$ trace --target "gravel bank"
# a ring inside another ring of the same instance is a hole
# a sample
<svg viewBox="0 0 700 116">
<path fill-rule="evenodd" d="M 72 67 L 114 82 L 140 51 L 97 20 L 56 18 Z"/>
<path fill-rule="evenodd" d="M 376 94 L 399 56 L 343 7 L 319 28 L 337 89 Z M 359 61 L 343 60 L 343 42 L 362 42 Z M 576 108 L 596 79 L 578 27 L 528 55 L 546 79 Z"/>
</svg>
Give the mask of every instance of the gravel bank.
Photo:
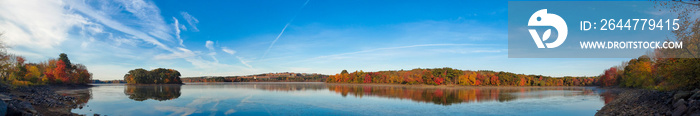
<svg viewBox="0 0 700 116">
<path fill-rule="evenodd" d="M 56 93 L 54 89 L 63 89 L 86 88 L 90 85 L 77 85 L 55 86 L 50 86 L 46 85 L 42 86 L 24 86 L 12 87 L 8 85 L 4 84 L 0 84 L 0 100 L 3 100 L 0 103 L 0 112 L 5 111 L 6 115 L 20 116 L 43 115 L 77 115 L 70 112 L 71 109 L 79 107 L 76 103 L 77 99 L 75 97 L 67 96 L 60 95 Z"/>
<path fill-rule="evenodd" d="M 619 116 L 640 115 L 649 116 L 653 115 L 658 116 L 683 116 L 687 115 L 696 116 L 700 115 L 700 90 L 697 89 L 692 91 L 666 91 L 668 92 L 642 89 L 625 89 L 618 94 L 616 99 L 611 102 L 606 104 L 603 108 L 596 113 L 596 116 Z"/>
</svg>

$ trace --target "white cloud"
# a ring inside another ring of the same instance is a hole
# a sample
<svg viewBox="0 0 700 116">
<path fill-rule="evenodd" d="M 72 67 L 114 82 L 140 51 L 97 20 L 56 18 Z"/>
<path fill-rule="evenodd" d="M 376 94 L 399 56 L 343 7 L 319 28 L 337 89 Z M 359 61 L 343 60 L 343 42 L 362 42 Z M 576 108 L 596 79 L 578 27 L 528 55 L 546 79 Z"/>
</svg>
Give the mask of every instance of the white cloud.
<svg viewBox="0 0 700 116">
<path fill-rule="evenodd" d="M 224 113 L 225 115 L 229 115 L 236 112 L 236 110 L 234 109 L 230 109 L 228 110 Z"/>
<path fill-rule="evenodd" d="M 22 0 L 4 0 L 0 2 L 0 32 L 4 33 L 4 42 L 11 46 L 21 46 L 35 49 L 33 50 L 44 49 L 53 49 L 68 38 L 68 32 L 71 28 L 82 25 L 87 23 L 86 19 L 79 15 L 72 14 L 63 7 L 64 3 L 60 1 Z"/>
<path fill-rule="evenodd" d="M 214 45 L 213 47 L 214 43 L 215 42 L 208 40 L 207 40 L 205 44 L 205 47 L 209 49 L 210 51 L 214 51 Z"/>
<path fill-rule="evenodd" d="M 172 41 L 171 37 L 172 38 L 170 30 L 163 19 L 160 14 L 160 9 L 153 3 L 149 1 L 139 0 L 123 0 L 119 1 L 124 9 L 132 14 L 139 20 L 134 22 L 141 25 L 142 30 L 144 30 L 150 35 L 160 39 L 168 41 Z"/>
<path fill-rule="evenodd" d="M 214 42 L 208 40 L 207 42 L 206 40 L 205 47 L 209 49 L 210 53 L 208 54 L 214 61 L 214 62 L 218 63 L 218 59 L 215 56 L 216 54 L 214 46 Z"/>
<path fill-rule="evenodd" d="M 196 25 L 196 24 L 200 23 L 198 22 L 200 21 L 193 16 L 186 12 L 181 12 L 181 14 L 183 17 L 187 22 L 190 26 L 190 29 L 191 27 L 192 31 L 197 32 L 199 31 Z"/>
<path fill-rule="evenodd" d="M 187 31 L 187 27 L 186 26 L 181 24 L 182 25 L 179 25 L 181 30 Z"/>
<path fill-rule="evenodd" d="M 180 66 L 160 62 L 161 60 L 178 59 L 183 59 L 196 67 L 192 68 L 178 68 L 185 72 L 193 72 L 193 70 L 215 70 L 219 72 L 225 72 L 217 69 L 231 69 L 254 70 L 241 66 L 234 66 L 220 63 L 215 56 L 214 42 L 208 41 L 206 46 L 211 51 L 206 54 L 186 48 L 181 37 L 182 30 L 189 30 L 175 16 L 172 23 L 167 23 L 161 15 L 161 10 L 150 0 L 96 1 L 70 0 L 43 1 L 39 0 L 0 0 L 0 33 L 4 33 L 2 41 L 12 47 L 8 52 L 28 57 L 32 62 L 41 61 L 51 58 L 56 57 L 57 53 L 64 52 L 74 57 L 77 63 L 89 65 L 90 69 L 95 75 L 96 79 L 119 79 L 124 70 L 131 69 L 135 65 L 139 67 Z M 190 27 L 190 31 L 198 31 L 196 25 L 200 21 L 186 12 L 181 12 Z M 120 65 L 122 70 L 110 70 L 116 65 Z M 202 56 L 211 56 L 211 59 L 203 60 Z"/>
<path fill-rule="evenodd" d="M 173 49 L 157 40 L 154 36 L 150 36 L 156 34 L 168 34 L 163 31 L 169 30 L 165 28 L 159 28 L 165 26 L 154 26 L 155 29 L 163 29 L 165 30 L 149 32 L 151 35 L 144 33 L 143 31 L 125 25 L 121 22 L 112 19 L 108 14 L 114 11 L 105 11 L 97 10 L 85 3 L 81 3 L 78 1 L 67 1 L 71 9 L 78 11 L 95 20 L 111 28 L 116 30 L 133 36 L 136 38 L 152 44 L 157 46 L 168 51 L 175 52 L 177 51 Z M 154 16 L 159 17 L 159 15 L 138 15 L 137 17 L 150 20 L 149 18 L 145 18 L 145 16 Z M 148 28 L 150 24 L 148 25 L 140 25 L 140 27 Z M 168 37 L 163 35 L 155 36 L 156 37 Z M 144 4 L 130 4 L 133 5 L 146 5 Z M 163 40 L 169 40 L 166 38 L 159 38 Z M 152 18 L 155 19 L 163 19 L 161 18 Z M 140 24 L 145 24 L 143 23 L 137 23 Z M 128 3 L 124 5 L 129 5 Z M 138 22 L 137 20 L 133 22 Z M 153 4 L 148 4 L 151 5 Z M 103 6 L 106 7 L 108 6 Z"/>
<path fill-rule="evenodd" d="M 237 51 L 229 49 L 226 47 L 222 47 L 222 51 L 223 51 L 231 55 L 234 55 L 236 52 Z"/>
<path fill-rule="evenodd" d="M 130 46 L 135 46 L 137 43 L 137 41 L 133 39 L 127 39 L 120 37 L 114 37 L 113 34 L 109 33 L 110 36 L 108 38 L 112 40 L 115 45 L 115 46 L 119 46 L 123 44 L 132 45 Z"/>
</svg>

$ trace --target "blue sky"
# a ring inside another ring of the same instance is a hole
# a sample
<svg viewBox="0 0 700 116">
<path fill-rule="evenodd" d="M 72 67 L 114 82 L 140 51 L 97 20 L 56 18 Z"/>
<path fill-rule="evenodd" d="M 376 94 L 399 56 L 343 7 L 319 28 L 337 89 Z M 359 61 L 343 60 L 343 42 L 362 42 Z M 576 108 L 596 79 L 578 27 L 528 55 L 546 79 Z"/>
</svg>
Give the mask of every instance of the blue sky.
<svg viewBox="0 0 700 116">
<path fill-rule="evenodd" d="M 7 52 L 27 57 L 30 62 L 44 61 L 50 58 L 57 58 L 59 53 L 67 53 L 72 62 L 86 65 L 95 78 L 104 80 L 121 79 L 128 70 L 139 68 L 152 69 L 160 67 L 178 69 L 185 77 L 200 76 L 244 75 L 272 72 L 294 72 L 334 74 L 344 69 L 369 71 L 448 67 L 467 70 L 490 70 L 554 76 L 596 76 L 604 70 L 629 58 L 508 58 L 507 1 L 417 1 L 387 2 L 371 0 L 363 1 L 319 1 L 309 0 L 235 1 L 125 0 L 121 1 L 81 0 L 52 1 L 24 0 L 9 0 L 0 2 L 0 32 L 4 32 L 3 43 L 13 46 Z"/>
</svg>

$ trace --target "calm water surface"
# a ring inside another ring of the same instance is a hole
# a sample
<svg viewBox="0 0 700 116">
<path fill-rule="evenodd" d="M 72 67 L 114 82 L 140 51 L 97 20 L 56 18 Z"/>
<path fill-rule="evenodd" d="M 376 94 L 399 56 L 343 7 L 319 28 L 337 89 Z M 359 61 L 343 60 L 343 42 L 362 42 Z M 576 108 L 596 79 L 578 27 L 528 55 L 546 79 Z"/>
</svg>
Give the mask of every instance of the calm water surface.
<svg viewBox="0 0 700 116">
<path fill-rule="evenodd" d="M 451 88 L 384 85 L 335 84 L 315 83 L 188 83 L 184 85 L 134 85 L 112 84 L 96 84 L 97 86 L 88 89 L 76 90 L 86 94 L 79 96 L 82 108 L 72 109 L 74 113 L 91 115 L 95 113 L 105 115 L 594 115 L 610 98 L 603 93 L 604 90 L 593 87 L 471 87 Z"/>
</svg>

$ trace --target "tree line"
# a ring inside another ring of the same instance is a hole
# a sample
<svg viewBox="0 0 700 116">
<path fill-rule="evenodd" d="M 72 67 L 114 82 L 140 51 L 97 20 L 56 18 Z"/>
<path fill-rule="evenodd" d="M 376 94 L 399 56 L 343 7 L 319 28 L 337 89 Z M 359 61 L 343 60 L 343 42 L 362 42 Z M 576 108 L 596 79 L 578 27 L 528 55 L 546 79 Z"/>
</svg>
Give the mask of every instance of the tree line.
<svg viewBox="0 0 700 116">
<path fill-rule="evenodd" d="M 22 56 L 10 54 L 6 52 L 7 47 L 4 43 L 0 43 L 0 82 L 15 85 L 22 85 L 20 86 L 33 85 L 58 84 L 88 84 L 92 78 L 92 74 L 87 69 L 87 67 L 81 64 L 72 64 L 66 53 L 61 53 L 57 59 L 50 59 L 47 61 L 36 63 L 32 63 L 26 62 L 26 58 Z M 0 33 L 0 38 L 2 38 L 3 33 Z"/>
<path fill-rule="evenodd" d="M 6 53 L 3 51 L 0 55 L 0 75 L 3 82 L 15 85 L 33 85 L 56 84 L 86 84 L 91 82 L 92 74 L 87 69 L 87 67 L 81 64 L 72 64 L 68 58 L 67 54 L 63 53 L 60 54 L 58 59 L 49 59 L 48 61 L 37 63 L 26 63 L 26 58 L 19 56 Z"/>
<path fill-rule="evenodd" d="M 643 88 L 661 90 L 690 90 L 700 88 L 700 48 L 697 46 L 700 45 L 700 18 L 694 17 L 700 7 L 700 4 L 689 4 L 686 2 L 659 2 L 662 8 L 667 8 L 672 12 L 677 13 L 680 20 L 680 26 L 678 30 L 672 30 L 673 41 L 683 42 L 681 49 L 670 49 L 658 48 L 653 51 L 634 59 L 624 62 L 620 65 L 606 69 L 600 79 L 602 86 L 616 86 L 638 88 Z M 671 41 L 669 38 L 667 41 Z"/>
<path fill-rule="evenodd" d="M 176 70 L 172 69 L 159 68 L 149 71 L 142 68 L 131 70 L 126 74 L 125 73 L 124 80 L 125 80 L 127 84 L 182 84 L 182 82 L 180 79 L 181 74 Z"/>
<path fill-rule="evenodd" d="M 235 76 L 213 77 L 192 77 L 182 78 L 183 82 L 324 82 L 328 76 L 326 75 L 313 74 L 311 75 L 297 75 L 293 77 L 289 76 L 280 76 L 265 78 L 253 78 L 250 76 Z M 254 75 L 257 76 L 266 76 L 265 74 L 261 74 L 259 75 Z"/>
<path fill-rule="evenodd" d="M 508 72 L 478 71 L 459 70 L 446 67 L 444 68 L 423 69 L 419 68 L 410 70 L 388 71 L 369 72 L 357 71 L 350 73 L 346 70 L 344 70 L 339 74 L 329 76 L 326 82 L 333 83 L 379 83 L 402 84 L 415 84 L 438 85 L 454 85 L 477 86 L 560 86 L 585 86 L 596 85 L 597 81 L 597 77 L 569 77 L 555 78 L 547 76 L 517 74 Z"/>
</svg>

